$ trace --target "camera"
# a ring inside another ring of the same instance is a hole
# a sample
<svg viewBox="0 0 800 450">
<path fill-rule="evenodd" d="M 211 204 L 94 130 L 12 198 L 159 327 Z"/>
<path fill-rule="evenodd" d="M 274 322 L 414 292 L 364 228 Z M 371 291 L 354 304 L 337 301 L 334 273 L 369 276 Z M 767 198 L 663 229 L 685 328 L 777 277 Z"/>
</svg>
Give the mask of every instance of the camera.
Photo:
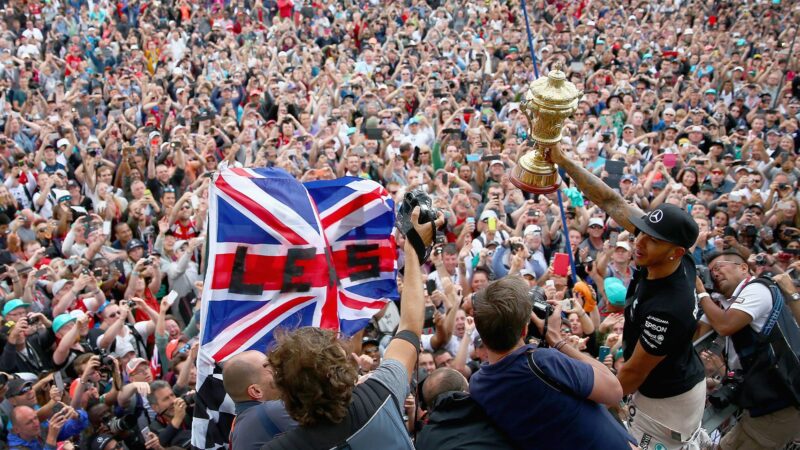
<svg viewBox="0 0 800 450">
<path fill-rule="evenodd" d="M 179 398 L 183 399 L 187 406 L 187 409 L 192 408 L 194 407 L 196 400 L 196 394 L 195 392 L 192 392 L 185 394 Z"/>
<path fill-rule="evenodd" d="M 766 266 L 768 265 L 768 261 L 766 255 L 762 254 L 758 254 L 755 258 L 755 264 L 758 266 Z"/>
<path fill-rule="evenodd" d="M 26 318 L 29 325 L 32 325 L 30 326 L 37 324 L 39 321 L 39 317 L 36 316 L 32 314 L 28 314 Z"/>
<path fill-rule="evenodd" d="M 586 271 L 588 272 L 593 270 L 593 266 L 594 260 L 592 257 L 587 257 L 584 261 L 584 266 Z"/>
<path fill-rule="evenodd" d="M 546 320 L 554 311 L 553 307 L 548 303 L 544 289 L 538 286 L 535 286 L 530 289 L 529 294 L 532 305 L 533 312 L 541 319 Z"/>
<path fill-rule="evenodd" d="M 403 234 L 407 236 L 409 232 L 413 230 L 413 224 L 411 215 L 414 208 L 418 206 L 420 209 L 419 219 L 418 220 L 420 224 L 435 222 L 437 215 L 437 210 L 433 207 L 431 198 L 426 193 L 418 189 L 413 190 L 413 191 L 406 193 L 402 203 L 398 211 L 396 225 L 399 231 Z M 430 253 L 430 248 L 425 249 L 424 255 L 420 255 L 422 261 L 426 260 Z"/>
<path fill-rule="evenodd" d="M 729 372 L 721 382 L 721 385 L 713 393 L 709 395 L 708 399 L 712 406 L 717 409 L 725 409 L 731 404 L 736 405 L 738 398 L 741 393 L 743 381 L 743 377 L 735 372 Z"/>
<path fill-rule="evenodd" d="M 98 156 L 98 151 L 95 149 L 89 149 L 87 152 L 88 156 L 94 158 Z"/>
<path fill-rule="evenodd" d="M 135 415 L 127 414 L 121 417 L 115 417 L 111 418 L 104 423 L 108 428 L 111 434 L 118 434 L 126 430 L 135 429 L 137 425 L 137 420 Z"/>
<path fill-rule="evenodd" d="M 523 244 L 514 242 L 512 243 L 510 243 L 509 247 L 512 254 L 515 254 L 523 249 Z"/>
</svg>

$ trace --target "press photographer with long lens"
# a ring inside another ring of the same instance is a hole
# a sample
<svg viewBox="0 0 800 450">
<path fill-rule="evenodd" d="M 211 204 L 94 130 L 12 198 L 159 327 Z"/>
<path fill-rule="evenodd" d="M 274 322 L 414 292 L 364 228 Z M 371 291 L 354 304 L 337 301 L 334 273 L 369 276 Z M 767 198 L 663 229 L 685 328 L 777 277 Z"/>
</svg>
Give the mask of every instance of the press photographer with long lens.
<svg viewBox="0 0 800 450">
<path fill-rule="evenodd" d="M 601 180 L 576 163 L 559 148 L 552 148 L 550 159 L 567 172 L 580 190 L 596 205 L 605 211 L 621 226 L 637 236 L 634 242 L 634 262 L 638 268 L 628 288 L 625 310 L 625 324 L 623 336 L 625 364 L 617 375 L 625 394 L 634 394 L 631 403 L 631 432 L 642 447 L 653 447 L 660 444 L 669 448 L 677 448 L 702 439 L 701 425 L 706 395 L 703 365 L 693 346 L 692 339 L 696 326 L 695 265 L 688 251 L 696 242 L 699 230 L 693 218 L 681 208 L 671 204 L 662 204 L 647 214 L 630 204 Z"/>
<path fill-rule="evenodd" d="M 719 391 L 725 398 L 721 401 L 734 403 L 745 410 L 733 429 L 719 442 L 722 450 L 782 448 L 800 435 L 800 404 L 790 388 L 791 381 L 782 377 L 777 365 L 770 355 L 774 355 L 768 343 L 771 339 L 762 336 L 773 312 L 774 298 L 770 289 L 771 281 L 753 276 L 744 258 L 732 249 L 709 255 L 708 265 L 716 290 L 725 296 L 720 305 L 714 302 L 699 280 L 696 287 L 704 315 L 697 333 L 703 335 L 711 328 L 719 334 L 726 337 L 727 366 L 729 371 L 734 371 L 742 378 L 733 378 L 741 381 L 725 380 Z M 785 306 L 779 313 L 791 318 L 791 311 Z M 737 386 L 728 386 L 728 382 L 735 382 Z"/>
<path fill-rule="evenodd" d="M 282 434 L 263 446 L 262 450 L 281 449 L 326 449 L 344 442 L 352 449 L 374 448 L 379 438 L 384 448 L 410 449 L 414 446 L 406 432 L 401 409 L 408 392 L 420 348 L 420 337 L 424 320 L 424 299 L 421 266 L 427 256 L 437 228 L 444 224 L 444 215 L 431 209 L 429 199 L 426 207 L 419 207 L 412 194 L 408 194 L 398 214 L 398 228 L 406 234 L 405 251 L 405 281 L 401 297 L 401 314 L 398 332 L 385 350 L 383 362 L 364 382 L 356 386 L 358 373 L 345 344 L 339 341 L 334 332 L 312 327 L 301 328 L 277 337 L 277 343 L 268 354 L 268 363 L 273 369 L 275 384 L 290 416 L 299 423 L 299 427 Z"/>
</svg>

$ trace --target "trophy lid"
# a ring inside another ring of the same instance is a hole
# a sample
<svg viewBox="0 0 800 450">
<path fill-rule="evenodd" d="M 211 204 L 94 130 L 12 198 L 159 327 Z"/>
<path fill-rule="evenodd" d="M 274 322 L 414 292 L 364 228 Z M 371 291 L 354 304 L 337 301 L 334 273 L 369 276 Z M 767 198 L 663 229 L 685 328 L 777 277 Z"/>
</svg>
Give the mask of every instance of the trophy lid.
<svg viewBox="0 0 800 450">
<path fill-rule="evenodd" d="M 583 94 L 573 83 L 568 81 L 564 72 L 560 70 L 561 66 L 558 64 L 548 73 L 547 77 L 543 77 L 536 80 L 532 83 L 525 95 L 525 103 L 530 102 L 535 104 L 541 108 L 558 110 L 575 108 L 577 101 Z"/>
</svg>

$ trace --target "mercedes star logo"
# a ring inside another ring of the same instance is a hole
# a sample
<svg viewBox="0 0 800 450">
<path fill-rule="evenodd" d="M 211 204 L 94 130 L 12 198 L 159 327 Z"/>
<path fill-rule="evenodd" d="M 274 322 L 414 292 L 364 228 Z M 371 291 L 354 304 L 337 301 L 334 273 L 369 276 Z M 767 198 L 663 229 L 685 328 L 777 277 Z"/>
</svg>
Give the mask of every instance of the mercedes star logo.
<svg viewBox="0 0 800 450">
<path fill-rule="evenodd" d="M 654 211 L 649 215 L 648 220 L 652 223 L 657 223 L 661 221 L 663 217 L 663 211 L 659 210 L 655 210 L 657 211 Z"/>
</svg>

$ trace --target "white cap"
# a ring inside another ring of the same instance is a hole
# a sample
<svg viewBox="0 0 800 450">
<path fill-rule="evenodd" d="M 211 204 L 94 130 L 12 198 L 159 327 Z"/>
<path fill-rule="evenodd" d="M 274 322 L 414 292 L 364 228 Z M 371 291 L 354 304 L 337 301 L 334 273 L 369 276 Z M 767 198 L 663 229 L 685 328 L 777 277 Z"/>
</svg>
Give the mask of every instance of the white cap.
<svg viewBox="0 0 800 450">
<path fill-rule="evenodd" d="M 593 217 L 589 219 L 588 226 L 598 225 L 602 227 L 604 226 L 604 222 L 603 219 L 597 217 Z"/>
<path fill-rule="evenodd" d="M 623 241 L 618 241 L 616 245 L 617 248 L 622 248 L 630 252 L 631 251 L 631 247 L 630 246 L 627 242 Z"/>
<path fill-rule="evenodd" d="M 60 148 L 62 146 L 68 146 L 70 145 L 70 141 L 69 140 L 65 138 L 62 138 L 58 140 L 56 144 L 56 148 Z"/>
<path fill-rule="evenodd" d="M 533 234 L 540 234 L 541 232 L 541 227 L 537 225 L 527 225 L 524 231 L 524 235 Z"/>
<path fill-rule="evenodd" d="M 503 160 L 492 160 L 489 165 L 489 167 L 490 167 L 497 164 L 501 165 L 505 165 L 504 164 L 502 161 Z"/>
<path fill-rule="evenodd" d="M 676 113 L 676 112 L 673 108 L 669 107 L 667 108 L 665 108 L 663 112 L 665 114 L 669 113 L 673 115 L 677 114 Z"/>
<path fill-rule="evenodd" d="M 489 209 L 485 209 L 481 214 L 479 220 L 482 221 L 487 219 L 491 217 L 496 219 L 498 218 L 497 213 L 493 210 Z"/>
</svg>

